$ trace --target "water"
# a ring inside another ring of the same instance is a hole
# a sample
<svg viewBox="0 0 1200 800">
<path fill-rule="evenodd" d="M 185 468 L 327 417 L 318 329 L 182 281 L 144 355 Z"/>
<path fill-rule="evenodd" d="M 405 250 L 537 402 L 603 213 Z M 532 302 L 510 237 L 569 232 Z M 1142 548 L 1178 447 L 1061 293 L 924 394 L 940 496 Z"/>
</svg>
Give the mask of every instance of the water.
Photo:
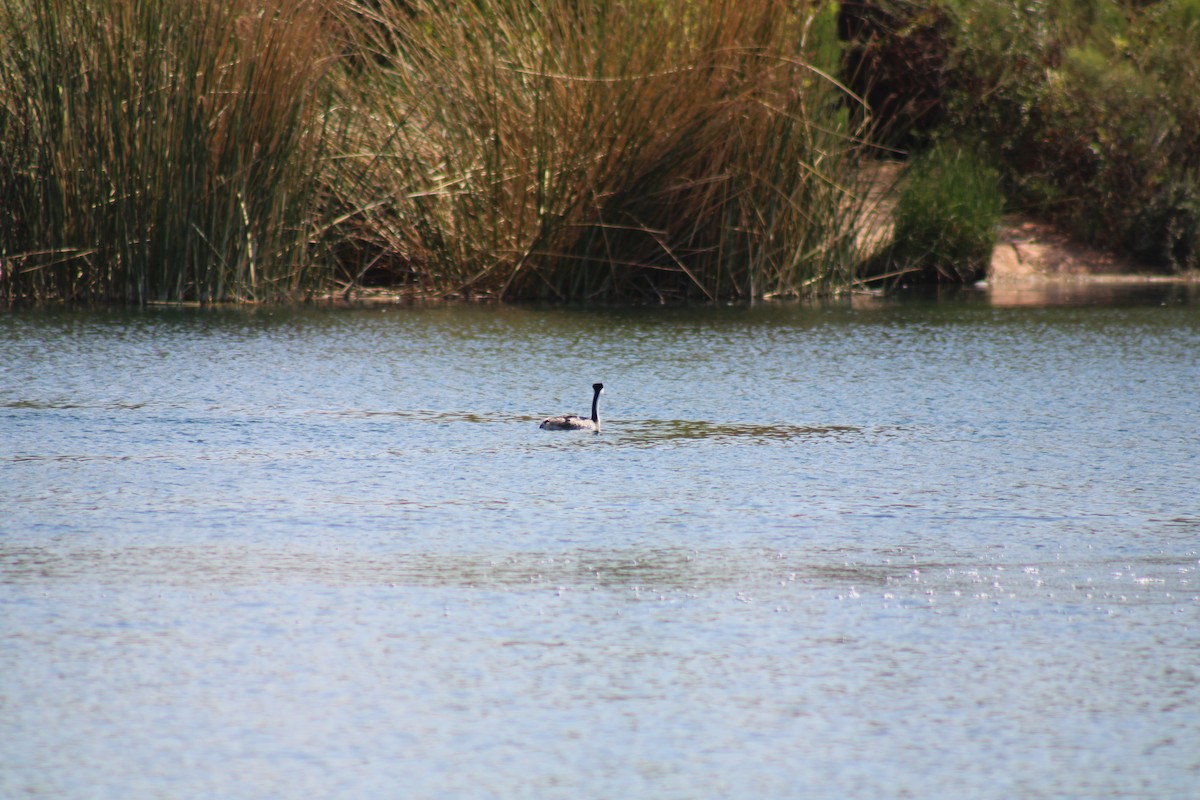
<svg viewBox="0 0 1200 800">
<path fill-rule="evenodd" d="M 1200 797 L 1200 303 L 1190 290 L 1128 290 L 1103 299 L 1001 307 L 980 293 L 948 301 L 873 299 L 815 307 L 680 309 L 397 308 L 358 310 L 5 312 L 0 327 L 0 796 L 66 798 L 1011 798 Z M 588 411 L 591 382 L 604 381 L 602 435 L 541 432 L 542 415 Z"/>
</svg>

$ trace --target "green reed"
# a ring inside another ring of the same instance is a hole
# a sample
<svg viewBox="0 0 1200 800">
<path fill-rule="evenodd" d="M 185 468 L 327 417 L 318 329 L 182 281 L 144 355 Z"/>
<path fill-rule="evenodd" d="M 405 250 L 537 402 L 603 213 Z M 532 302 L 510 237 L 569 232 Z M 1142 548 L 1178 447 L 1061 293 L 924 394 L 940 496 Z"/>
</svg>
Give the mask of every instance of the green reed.
<svg viewBox="0 0 1200 800">
<path fill-rule="evenodd" d="M 325 16 L 315 4 L 298 0 L 244 1 L 190 0 L 165 6 L 148 0 L 0 0 L 0 273 L 0 294 L 11 300 L 49 298 L 120 302 L 264 300 L 313 288 L 322 277 L 312 251 L 322 193 L 318 182 L 328 137 L 323 121 L 323 77 L 329 63 Z"/>
<path fill-rule="evenodd" d="M 385 267 L 389 279 L 429 294 L 480 293 L 509 298 L 707 298 L 816 293 L 851 283 L 862 203 L 849 188 L 855 148 L 843 91 L 830 76 L 838 63 L 832 6 L 804 8 L 779 0 L 630 0 L 582 4 L 565 0 L 483 0 L 454 4 L 405 0 L 383 0 L 359 5 L 352 19 L 357 52 L 342 79 L 343 103 L 356 111 L 353 142 L 334 163 L 339 239 L 356 260 L 347 271 L 351 281 Z"/>
</svg>

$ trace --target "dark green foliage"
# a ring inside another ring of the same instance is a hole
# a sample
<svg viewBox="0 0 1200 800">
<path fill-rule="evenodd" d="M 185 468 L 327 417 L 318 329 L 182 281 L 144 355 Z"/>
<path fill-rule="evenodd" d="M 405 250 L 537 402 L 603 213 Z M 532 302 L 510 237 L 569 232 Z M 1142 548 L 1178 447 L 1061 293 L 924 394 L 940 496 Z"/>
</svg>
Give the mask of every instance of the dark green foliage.
<svg viewBox="0 0 1200 800">
<path fill-rule="evenodd" d="M 1188 262 L 1190 232 L 1200 226 L 1188 181 L 1177 177 L 1200 170 L 1200 4 L 1197 0 L 1124 1 L 1120 0 L 946 0 L 886 0 L 866 3 L 873 11 L 871 53 L 896 55 L 873 66 L 883 80 L 895 83 L 894 74 L 912 74 L 914 63 L 923 67 L 926 83 L 890 99 L 891 107 L 904 110 L 906 103 L 927 104 L 930 93 L 944 101 L 931 137 L 957 138 L 965 132 L 985 143 L 1003 174 L 1009 196 L 1016 206 L 1057 222 L 1092 243 L 1134 253 L 1161 268 L 1177 268 Z"/>
<path fill-rule="evenodd" d="M 1133 253 L 1149 263 L 1165 265 L 1177 272 L 1200 271 L 1200 172 L 1192 168 L 1163 182 L 1149 201 L 1133 218 L 1131 246 Z"/>
<path fill-rule="evenodd" d="M 873 116 L 875 140 L 890 147 L 905 148 L 926 144 L 929 134 L 945 121 L 951 75 L 948 64 L 954 39 L 955 19 L 948 9 L 941 5 L 920 0 L 847 0 L 839 4 L 839 34 L 846 43 L 843 67 L 848 86 L 865 101 Z"/>
</svg>

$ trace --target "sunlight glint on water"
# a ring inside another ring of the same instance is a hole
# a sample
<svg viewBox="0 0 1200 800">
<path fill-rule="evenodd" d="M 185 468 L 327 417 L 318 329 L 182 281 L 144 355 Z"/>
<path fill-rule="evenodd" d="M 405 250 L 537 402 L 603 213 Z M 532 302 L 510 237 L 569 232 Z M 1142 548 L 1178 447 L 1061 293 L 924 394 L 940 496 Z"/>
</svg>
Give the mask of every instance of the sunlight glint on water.
<svg viewBox="0 0 1200 800">
<path fill-rule="evenodd" d="M 1200 305 L 1169 292 L 1100 306 L 995 308 L 977 296 L 950 302 L 880 301 L 868 306 L 640 310 L 447 307 L 350 311 L 8 312 L 0 329 L 0 797 L 448 797 L 1193 797 L 1200 784 L 1200 436 L 1196 424 Z M 592 382 L 604 381 L 602 435 L 538 431 L 544 415 L 589 412 Z"/>
</svg>

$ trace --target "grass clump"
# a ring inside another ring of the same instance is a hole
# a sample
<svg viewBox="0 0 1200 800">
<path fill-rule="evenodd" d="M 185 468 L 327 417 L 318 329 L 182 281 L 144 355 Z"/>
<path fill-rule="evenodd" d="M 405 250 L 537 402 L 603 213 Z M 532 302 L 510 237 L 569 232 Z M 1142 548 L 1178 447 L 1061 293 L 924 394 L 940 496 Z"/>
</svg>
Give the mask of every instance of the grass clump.
<svg viewBox="0 0 1200 800">
<path fill-rule="evenodd" d="M 910 165 L 898 198 L 891 261 L 905 272 L 906 280 L 971 282 L 982 278 L 986 273 L 996 239 L 996 230 L 1004 205 L 999 172 L 989 165 L 974 148 L 944 141 L 925 152 Z"/>
<path fill-rule="evenodd" d="M 322 279 L 311 249 L 322 194 L 318 182 L 326 140 L 321 89 L 328 60 L 325 14 L 317 4 L 303 0 L 191 0 L 166 7 L 151 0 L 1 0 L 0 5 L 0 257 L 0 295 L 10 300 L 57 298 L 120 302 L 261 300 L 299 293 Z"/>
<path fill-rule="evenodd" d="M 856 258 L 854 230 L 862 207 L 849 189 L 854 135 L 834 72 L 838 55 L 833 7 L 768 0 L 624 0 L 607 4 L 564 0 L 478 0 L 461 4 L 386 0 L 356 7 L 361 58 L 344 80 L 345 104 L 357 110 L 359 144 L 338 161 L 342 240 L 350 251 L 348 280 L 365 280 L 378 272 L 428 294 L 476 293 L 508 298 L 708 298 L 817 293 L 850 283 Z"/>
</svg>

